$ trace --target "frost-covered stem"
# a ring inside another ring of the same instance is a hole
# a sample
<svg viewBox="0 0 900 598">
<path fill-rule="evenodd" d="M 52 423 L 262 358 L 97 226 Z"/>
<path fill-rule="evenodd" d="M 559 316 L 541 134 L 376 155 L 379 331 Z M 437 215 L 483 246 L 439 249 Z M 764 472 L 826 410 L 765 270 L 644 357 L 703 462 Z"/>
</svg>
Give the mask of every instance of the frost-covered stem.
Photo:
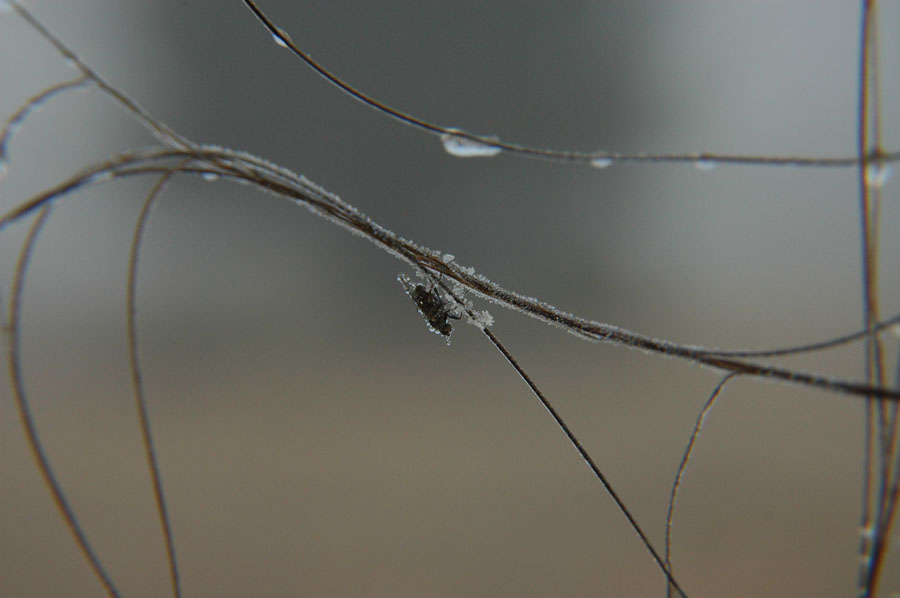
<svg viewBox="0 0 900 598">
<path fill-rule="evenodd" d="M 44 205 L 82 186 L 122 177 L 175 171 L 198 174 L 213 174 L 220 177 L 241 180 L 296 202 L 334 223 L 364 237 L 405 262 L 439 276 L 454 280 L 472 292 L 490 301 L 560 327 L 580 337 L 596 341 L 603 341 L 703 364 L 719 370 L 820 388 L 846 394 L 877 397 L 894 401 L 900 400 L 900 390 L 790 370 L 733 357 L 700 347 L 679 344 L 657 339 L 611 325 L 585 319 L 564 312 L 539 300 L 506 290 L 470 268 L 442 259 L 442 254 L 394 234 L 336 196 L 301 176 L 250 154 L 218 147 L 192 144 L 190 148 L 150 148 L 122 153 L 71 178 L 23 203 L 0 218 L 0 230 Z M 190 163 L 180 166 L 173 162 L 190 158 Z"/>
</svg>

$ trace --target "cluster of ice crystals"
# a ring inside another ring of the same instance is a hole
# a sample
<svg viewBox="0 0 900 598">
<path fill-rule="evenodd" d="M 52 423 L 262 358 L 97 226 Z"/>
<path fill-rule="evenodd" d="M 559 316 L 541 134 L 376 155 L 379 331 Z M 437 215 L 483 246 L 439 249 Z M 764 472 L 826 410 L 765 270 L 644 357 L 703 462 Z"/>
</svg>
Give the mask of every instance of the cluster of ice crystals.
<svg viewBox="0 0 900 598">
<path fill-rule="evenodd" d="M 493 325 L 494 320 L 492 315 L 486 310 L 478 311 L 473 309 L 469 315 L 467 312 L 467 321 L 471 324 L 482 330 Z"/>
</svg>

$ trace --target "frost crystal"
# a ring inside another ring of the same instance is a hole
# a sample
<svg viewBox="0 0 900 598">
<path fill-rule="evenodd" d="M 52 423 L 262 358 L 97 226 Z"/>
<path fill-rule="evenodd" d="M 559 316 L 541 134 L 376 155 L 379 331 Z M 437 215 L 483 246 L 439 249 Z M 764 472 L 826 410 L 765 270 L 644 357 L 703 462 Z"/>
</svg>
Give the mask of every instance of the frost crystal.
<svg viewBox="0 0 900 598">
<path fill-rule="evenodd" d="M 452 133 L 445 133 L 440 136 L 445 151 L 453 156 L 466 158 L 473 157 L 490 157 L 499 154 L 503 149 L 496 146 L 486 144 Z"/>
<path fill-rule="evenodd" d="M 482 330 L 493 325 L 494 320 L 492 315 L 487 310 L 479 311 L 474 311 L 473 309 L 471 317 L 467 315 L 467 321 Z"/>
<path fill-rule="evenodd" d="M 593 167 L 599 169 L 604 169 L 609 167 L 613 162 L 612 158 L 604 157 L 599 157 L 591 159 L 590 164 Z"/>
</svg>

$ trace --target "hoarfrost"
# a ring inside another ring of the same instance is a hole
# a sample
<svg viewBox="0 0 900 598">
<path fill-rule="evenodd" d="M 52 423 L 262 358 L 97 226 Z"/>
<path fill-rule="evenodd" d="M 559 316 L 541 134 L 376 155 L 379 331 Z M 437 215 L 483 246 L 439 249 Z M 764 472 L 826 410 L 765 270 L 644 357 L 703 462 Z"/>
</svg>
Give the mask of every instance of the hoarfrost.
<svg viewBox="0 0 900 598">
<path fill-rule="evenodd" d="M 493 325 L 494 320 L 492 315 L 486 310 L 477 311 L 472 309 L 471 313 L 466 313 L 467 322 L 483 330 Z"/>
<path fill-rule="evenodd" d="M 441 258 L 444 263 L 449 263 L 454 261 L 455 260 L 455 256 L 454 254 L 446 253 Z"/>
</svg>

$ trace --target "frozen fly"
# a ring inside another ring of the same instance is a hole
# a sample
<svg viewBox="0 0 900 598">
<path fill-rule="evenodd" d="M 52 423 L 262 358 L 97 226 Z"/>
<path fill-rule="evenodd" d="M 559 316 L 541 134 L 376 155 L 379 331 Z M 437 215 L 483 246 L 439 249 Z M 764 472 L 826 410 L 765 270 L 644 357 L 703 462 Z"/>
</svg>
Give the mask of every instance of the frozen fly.
<svg viewBox="0 0 900 598">
<path fill-rule="evenodd" d="M 423 317 L 432 331 L 447 338 L 448 344 L 452 328 L 449 319 L 460 319 L 460 315 L 455 312 L 448 304 L 448 300 L 442 297 L 436 286 L 427 286 L 423 284 L 414 284 L 405 274 L 400 274 L 397 279 L 404 287 L 407 293 L 414 302 Z"/>
</svg>

